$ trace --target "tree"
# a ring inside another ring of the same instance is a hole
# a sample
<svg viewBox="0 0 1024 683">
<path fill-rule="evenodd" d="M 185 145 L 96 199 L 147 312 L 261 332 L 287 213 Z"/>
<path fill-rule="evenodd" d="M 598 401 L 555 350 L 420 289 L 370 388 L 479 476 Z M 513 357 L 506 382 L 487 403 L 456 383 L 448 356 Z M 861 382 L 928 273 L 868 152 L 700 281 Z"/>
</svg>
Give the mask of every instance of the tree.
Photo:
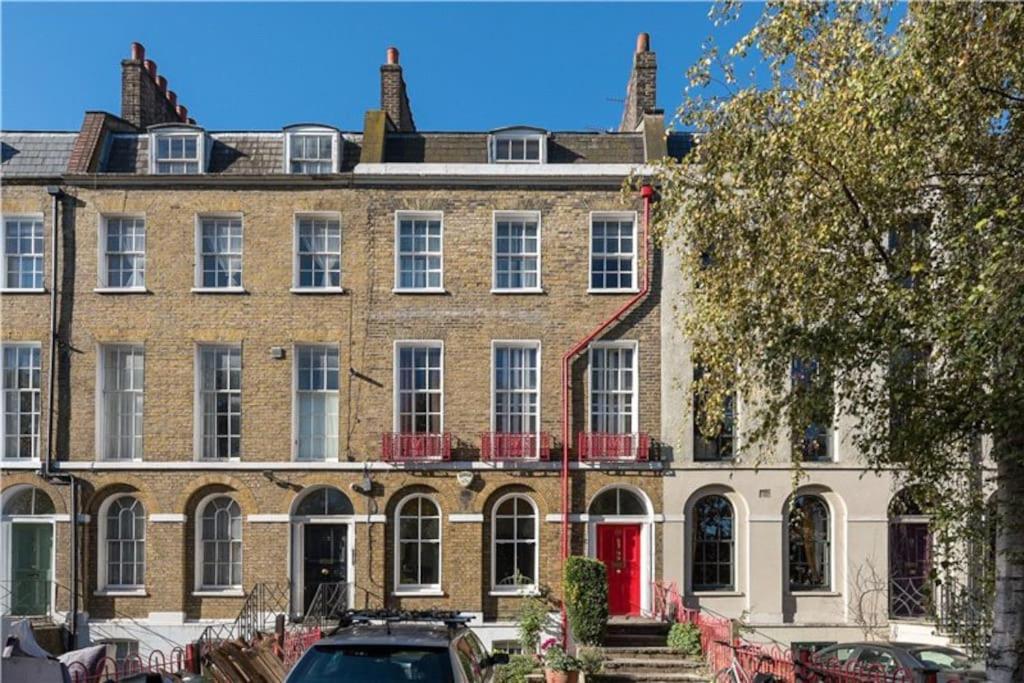
<svg viewBox="0 0 1024 683">
<path fill-rule="evenodd" d="M 709 42 L 704 58 L 689 72 L 690 85 L 675 120 L 695 134 L 695 149 L 681 162 L 666 160 L 653 170 L 661 195 L 654 214 L 654 228 L 682 249 L 687 305 L 679 306 L 681 322 L 703 372 L 696 385 L 708 414 L 717 415 L 731 391 L 758 396 L 756 439 L 766 442 L 782 427 L 809 424 L 834 409 L 857 420 L 855 444 L 871 466 L 902 471 L 908 480 L 941 488 L 932 522 L 966 549 L 982 515 L 985 487 L 996 488 L 996 599 L 988 662 L 990 681 L 1024 681 L 1024 519 L 1018 503 L 1024 499 L 1024 47 L 1024 6 L 990 3 L 851 4 L 769 3 L 752 29 L 725 52 Z M 735 19 L 739 7 L 730 3 L 715 8 L 721 21 Z M 799 381 L 790 381 L 795 358 L 805 370 Z M 794 448 L 799 453 L 801 430 L 794 430 Z M 753 73 L 741 79 L 735 74 L 750 65 Z M 827 384 L 832 391 L 806 391 Z"/>
</svg>

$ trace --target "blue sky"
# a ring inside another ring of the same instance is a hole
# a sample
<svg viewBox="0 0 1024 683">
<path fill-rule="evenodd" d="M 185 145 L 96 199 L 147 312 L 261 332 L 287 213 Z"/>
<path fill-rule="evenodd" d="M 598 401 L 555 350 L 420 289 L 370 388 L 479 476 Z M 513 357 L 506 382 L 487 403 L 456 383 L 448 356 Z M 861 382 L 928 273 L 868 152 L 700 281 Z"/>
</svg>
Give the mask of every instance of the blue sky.
<svg viewBox="0 0 1024 683">
<path fill-rule="evenodd" d="M 86 108 L 120 113 L 120 60 L 128 56 L 131 41 L 140 41 L 192 116 L 209 130 L 276 129 L 295 122 L 321 122 L 359 131 L 364 111 L 379 106 L 379 68 L 388 45 L 398 46 L 417 126 L 420 130 L 484 130 L 508 124 L 531 124 L 555 130 L 609 129 L 618 125 L 637 32 L 649 31 L 659 64 L 658 104 L 670 112 L 681 100 L 686 68 L 698 58 L 701 43 L 714 29 L 705 3 L 428 4 L 256 3 L 1 3 L 2 49 L 0 56 L 0 126 L 7 130 L 77 130 Z M 754 22 L 760 6 L 746 7 L 740 23 L 715 32 L 722 45 Z"/>
</svg>

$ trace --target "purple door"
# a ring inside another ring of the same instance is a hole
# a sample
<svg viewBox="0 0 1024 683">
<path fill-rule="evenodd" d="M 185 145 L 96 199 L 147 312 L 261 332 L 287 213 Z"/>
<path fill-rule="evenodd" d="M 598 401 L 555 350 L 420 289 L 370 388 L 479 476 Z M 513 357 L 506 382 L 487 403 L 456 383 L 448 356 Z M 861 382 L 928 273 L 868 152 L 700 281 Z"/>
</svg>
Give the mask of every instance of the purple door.
<svg viewBox="0 0 1024 683">
<path fill-rule="evenodd" d="M 924 522 L 909 522 L 895 521 L 890 524 L 889 554 L 890 558 L 889 607 L 891 619 L 913 619 L 927 616 L 929 600 L 929 584 L 931 539 L 928 524 Z"/>
</svg>

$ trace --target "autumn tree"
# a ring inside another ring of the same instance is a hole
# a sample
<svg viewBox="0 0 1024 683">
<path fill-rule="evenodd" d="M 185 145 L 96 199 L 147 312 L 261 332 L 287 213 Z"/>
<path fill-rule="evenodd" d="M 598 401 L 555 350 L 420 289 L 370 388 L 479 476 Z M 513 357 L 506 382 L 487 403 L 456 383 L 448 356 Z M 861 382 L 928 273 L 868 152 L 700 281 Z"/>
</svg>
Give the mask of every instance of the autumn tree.
<svg viewBox="0 0 1024 683">
<path fill-rule="evenodd" d="M 654 170 L 661 195 L 654 218 L 657 231 L 682 248 L 687 303 L 679 307 L 682 326 L 704 371 L 698 384 L 709 414 L 732 391 L 769 394 L 758 402 L 755 441 L 789 425 L 807 424 L 834 410 L 857 421 L 856 447 L 873 467 L 891 468 L 935 491 L 932 515 L 961 549 L 943 569 L 952 576 L 979 547 L 986 490 L 996 489 L 995 599 L 987 672 L 992 681 L 1024 681 L 1024 162 L 1024 5 L 979 2 L 896 5 L 777 3 L 742 9 L 762 12 L 754 27 L 727 50 L 709 42 L 705 56 L 689 73 L 690 83 L 675 122 L 695 134 L 695 149 L 681 162 L 665 161 Z M 740 8 L 730 4 L 716 7 L 716 18 L 729 22 Z M 791 382 L 793 359 L 800 359 L 808 381 Z M 806 391 L 812 383 L 829 391 Z"/>
</svg>

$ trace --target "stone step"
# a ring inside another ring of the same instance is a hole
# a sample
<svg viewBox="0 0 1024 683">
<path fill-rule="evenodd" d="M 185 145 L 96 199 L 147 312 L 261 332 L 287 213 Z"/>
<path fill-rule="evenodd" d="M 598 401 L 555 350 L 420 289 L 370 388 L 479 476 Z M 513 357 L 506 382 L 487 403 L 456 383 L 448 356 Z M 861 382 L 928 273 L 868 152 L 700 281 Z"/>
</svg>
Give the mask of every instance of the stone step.
<svg viewBox="0 0 1024 683">
<path fill-rule="evenodd" d="M 661 658 L 623 658 L 613 657 L 603 663 L 606 671 L 623 672 L 672 671 L 684 672 L 700 670 L 705 667 L 705 663 L 699 660 L 680 658 L 673 659 Z"/>
<path fill-rule="evenodd" d="M 667 635 L 663 634 L 652 633 L 650 634 L 607 634 L 603 643 L 604 647 L 619 648 L 642 647 L 662 647 L 666 645 Z"/>
<path fill-rule="evenodd" d="M 632 658 L 659 659 L 679 660 L 680 656 L 677 652 L 663 645 L 644 647 L 636 646 L 614 647 L 604 647 L 602 649 L 609 658 L 621 658 L 628 659 Z"/>
<path fill-rule="evenodd" d="M 628 683 L 632 682 L 653 683 L 672 683 L 680 681 L 696 681 L 707 683 L 712 679 L 704 672 L 665 672 L 643 673 L 626 673 L 610 672 L 588 677 L 588 683 Z"/>
</svg>

